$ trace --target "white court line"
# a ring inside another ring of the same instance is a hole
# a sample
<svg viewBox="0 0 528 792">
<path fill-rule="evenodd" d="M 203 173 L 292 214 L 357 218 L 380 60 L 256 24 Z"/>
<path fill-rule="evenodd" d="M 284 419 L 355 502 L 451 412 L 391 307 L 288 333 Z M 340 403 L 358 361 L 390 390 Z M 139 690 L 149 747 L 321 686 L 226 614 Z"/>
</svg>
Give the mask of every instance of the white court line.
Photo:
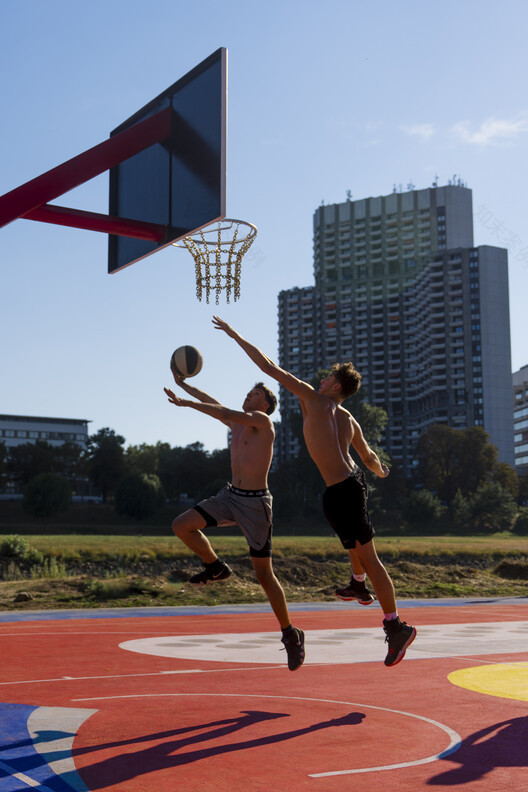
<svg viewBox="0 0 528 792">
<path fill-rule="evenodd" d="M 14 768 L 12 768 L 7 764 L 1 761 L 0 762 L 0 769 L 7 773 L 10 777 L 15 778 L 30 787 L 36 788 L 38 787 L 39 792 L 54 792 L 50 788 L 22 773 L 18 773 Z"/>
<path fill-rule="evenodd" d="M 110 675 L 101 675 L 77 677 L 67 676 L 56 678 L 29 680 L 22 680 L 10 682 L 0 682 L 0 686 L 5 686 L 53 682 L 76 681 L 80 681 L 100 679 L 104 680 L 109 679 L 134 678 L 139 677 L 184 674 L 207 673 L 218 673 L 248 671 L 256 671 L 280 669 L 287 669 L 284 665 L 268 666 L 237 667 L 210 669 L 192 669 L 170 670 L 132 674 Z M 320 663 L 319 665 L 333 665 Z"/>
<path fill-rule="evenodd" d="M 11 686 L 29 684 L 38 684 L 58 682 L 117 679 L 156 676 L 160 676 L 203 673 L 203 674 L 248 671 L 259 671 L 285 669 L 285 665 L 260 666 L 243 667 L 235 666 L 227 668 L 166 670 L 157 672 L 149 672 L 132 674 L 100 675 L 76 677 L 72 676 L 65 676 L 57 678 L 12 681 L 0 682 L 0 686 Z M 517 665 L 519 660 L 504 661 L 498 660 L 486 660 L 479 657 L 474 657 L 458 655 L 449 655 L 438 659 L 449 659 L 475 663 L 495 665 Z M 335 664 L 329 662 L 311 663 L 311 667 L 330 667 Z M 507 654 L 523 654 L 521 653 L 511 652 Z M 429 660 L 435 658 L 425 658 Z"/>
<path fill-rule="evenodd" d="M 406 716 L 431 724 L 446 733 L 450 739 L 450 744 L 441 752 L 424 758 L 403 763 L 383 766 L 324 772 L 325 773 L 308 774 L 309 778 L 314 778 L 380 771 L 420 765 L 436 761 L 453 753 L 461 747 L 462 739 L 458 733 L 446 725 L 432 719 L 412 713 L 362 703 L 303 697 L 284 696 L 263 694 L 251 694 L 209 693 L 200 692 L 198 693 L 172 693 L 138 694 L 72 699 L 73 702 L 137 698 L 199 696 L 248 698 L 289 700 L 336 704 L 371 709 Z"/>
</svg>

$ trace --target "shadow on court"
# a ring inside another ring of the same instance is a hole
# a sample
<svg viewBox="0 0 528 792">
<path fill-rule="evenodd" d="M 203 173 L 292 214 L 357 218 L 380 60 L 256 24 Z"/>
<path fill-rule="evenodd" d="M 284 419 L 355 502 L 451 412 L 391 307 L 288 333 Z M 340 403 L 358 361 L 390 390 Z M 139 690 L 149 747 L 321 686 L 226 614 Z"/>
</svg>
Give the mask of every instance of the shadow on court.
<svg viewBox="0 0 528 792">
<path fill-rule="evenodd" d="M 439 761 L 454 763 L 459 765 L 432 777 L 427 783 L 434 786 L 455 786 L 480 779 L 493 770 L 502 767 L 528 767 L 528 717 L 520 717 L 498 723 L 480 730 L 464 739 L 459 750 Z"/>
<path fill-rule="evenodd" d="M 285 731 L 252 739 L 242 737 L 238 741 L 220 745 L 204 744 L 242 732 L 264 722 L 290 717 L 288 713 L 269 712 L 256 710 L 244 710 L 240 715 L 235 717 L 132 738 L 79 748 L 71 752 L 59 751 L 46 752 L 45 757 L 32 757 L 33 768 L 38 763 L 44 764 L 64 759 L 71 755 L 77 757 L 100 751 L 149 742 L 157 744 L 136 751 L 123 753 L 83 766 L 77 761 L 78 771 L 89 788 L 95 790 L 118 784 L 145 774 L 200 761 L 208 758 L 239 751 L 246 751 L 256 747 L 271 745 L 287 741 L 325 729 L 360 725 L 365 717 L 364 713 L 356 712 L 310 725 L 299 729 Z M 11 750 L 73 735 L 64 732 L 38 732 L 34 741 L 23 741 L 10 745 Z M 21 756 L 10 763 L 14 769 L 28 770 L 28 757 Z"/>
</svg>

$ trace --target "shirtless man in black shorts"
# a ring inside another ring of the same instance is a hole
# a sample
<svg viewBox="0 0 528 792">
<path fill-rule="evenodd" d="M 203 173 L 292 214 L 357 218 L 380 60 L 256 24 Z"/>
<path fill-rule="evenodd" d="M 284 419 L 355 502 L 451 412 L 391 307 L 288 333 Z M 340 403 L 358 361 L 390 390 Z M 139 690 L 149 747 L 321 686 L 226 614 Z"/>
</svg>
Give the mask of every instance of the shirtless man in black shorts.
<svg viewBox="0 0 528 792">
<path fill-rule="evenodd" d="M 262 383 L 257 383 L 245 398 L 242 412 L 229 409 L 207 394 L 189 385 L 173 371 L 176 384 L 198 401 L 179 398 L 170 389 L 164 388 L 170 402 L 178 407 L 189 407 L 213 417 L 227 425 L 231 431 L 231 454 L 232 482 L 216 495 L 200 502 L 174 520 L 172 526 L 173 531 L 203 562 L 204 570 L 190 578 L 190 584 L 202 585 L 225 580 L 232 574 L 230 567 L 218 558 L 203 530 L 207 526 L 239 525 L 246 538 L 250 549 L 250 557 L 258 581 L 264 590 L 282 629 L 282 641 L 287 652 L 289 669 L 293 671 L 301 666 L 305 656 L 303 631 L 292 626 L 284 591 L 272 568 L 272 497 L 268 489 L 267 478 L 273 455 L 274 427 L 269 415 L 274 411 L 277 401 L 273 393 Z"/>
<path fill-rule="evenodd" d="M 350 363 L 334 365 L 331 372 L 321 383 L 318 391 L 274 363 L 259 349 L 247 341 L 225 322 L 214 316 L 213 325 L 236 341 L 246 353 L 266 375 L 272 377 L 298 397 L 303 417 L 303 432 L 308 452 L 318 468 L 326 484 L 323 500 L 323 506 L 326 517 L 352 559 L 352 550 L 369 577 L 384 614 L 383 627 L 388 645 L 388 652 L 384 662 L 386 666 L 394 666 L 402 660 L 408 647 L 416 637 L 416 629 L 399 620 L 392 580 L 377 555 L 373 540 L 374 532 L 367 510 L 367 489 L 364 474 L 355 464 L 349 453 L 349 446 L 353 445 L 365 465 L 379 477 L 387 477 L 389 470 L 366 443 L 359 424 L 341 405 L 344 399 L 354 394 L 359 388 L 361 377 Z"/>
</svg>

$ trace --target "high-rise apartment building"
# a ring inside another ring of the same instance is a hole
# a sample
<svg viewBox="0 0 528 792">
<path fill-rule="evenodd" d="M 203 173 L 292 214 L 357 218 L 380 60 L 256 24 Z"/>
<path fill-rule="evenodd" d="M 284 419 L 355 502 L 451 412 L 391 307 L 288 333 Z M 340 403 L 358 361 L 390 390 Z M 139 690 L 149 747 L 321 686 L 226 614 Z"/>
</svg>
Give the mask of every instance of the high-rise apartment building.
<svg viewBox="0 0 528 792">
<path fill-rule="evenodd" d="M 513 382 L 513 387 L 514 407 L 513 411 L 514 431 L 514 442 L 515 464 L 517 472 L 521 475 L 528 475 L 528 364 L 512 374 Z"/>
<path fill-rule="evenodd" d="M 513 464 L 513 433 L 511 413 L 509 316 L 507 254 L 504 249 L 473 245 L 472 194 L 464 185 L 456 184 L 318 207 L 314 215 L 314 287 L 284 291 L 279 296 L 279 358 L 282 365 L 304 379 L 337 361 L 352 360 L 362 375 L 369 402 L 387 409 L 389 420 L 384 444 L 393 459 L 400 461 L 408 475 L 413 471 L 415 443 L 423 429 L 441 422 L 459 429 L 481 424 L 498 447 L 501 460 Z M 288 435 L 286 411 L 292 407 L 291 398 L 281 395 L 281 417 L 286 426 L 282 438 Z M 288 453 L 288 439 L 279 448 Z M 312 362 L 304 351 L 312 349 Z M 311 303 L 302 303 L 302 293 Z M 313 324 L 309 326 L 310 310 Z"/>
<path fill-rule="evenodd" d="M 316 362 L 321 359 L 320 308 L 318 294 L 313 286 L 279 292 L 278 302 L 279 328 L 279 353 L 280 365 L 287 370 L 293 372 L 301 379 L 308 381 L 312 378 L 317 368 Z M 281 423 L 276 436 L 276 458 L 281 459 L 288 459 L 297 452 L 298 442 L 292 433 L 289 417 L 291 411 L 299 409 L 297 397 L 281 386 L 279 387 Z"/>
</svg>

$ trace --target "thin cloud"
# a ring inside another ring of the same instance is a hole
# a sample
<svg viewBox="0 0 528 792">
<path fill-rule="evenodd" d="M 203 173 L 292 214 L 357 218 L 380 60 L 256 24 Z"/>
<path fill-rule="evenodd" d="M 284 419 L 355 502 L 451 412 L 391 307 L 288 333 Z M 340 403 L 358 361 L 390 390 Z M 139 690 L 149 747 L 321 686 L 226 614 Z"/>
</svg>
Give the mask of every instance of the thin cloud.
<svg viewBox="0 0 528 792">
<path fill-rule="evenodd" d="M 514 141 L 522 134 L 528 131 L 528 119 L 510 120 L 491 118 L 484 121 L 479 128 L 474 131 L 471 130 L 470 123 L 466 121 L 455 124 L 452 128 L 452 132 L 460 141 L 474 145 L 485 146 L 503 143 L 510 143 Z"/>
<path fill-rule="evenodd" d="M 426 124 L 410 125 L 411 126 L 406 125 L 401 127 L 404 133 L 410 136 L 419 137 L 425 140 L 429 139 L 434 133 L 434 128 L 433 124 L 429 123 L 424 123 Z"/>
</svg>

